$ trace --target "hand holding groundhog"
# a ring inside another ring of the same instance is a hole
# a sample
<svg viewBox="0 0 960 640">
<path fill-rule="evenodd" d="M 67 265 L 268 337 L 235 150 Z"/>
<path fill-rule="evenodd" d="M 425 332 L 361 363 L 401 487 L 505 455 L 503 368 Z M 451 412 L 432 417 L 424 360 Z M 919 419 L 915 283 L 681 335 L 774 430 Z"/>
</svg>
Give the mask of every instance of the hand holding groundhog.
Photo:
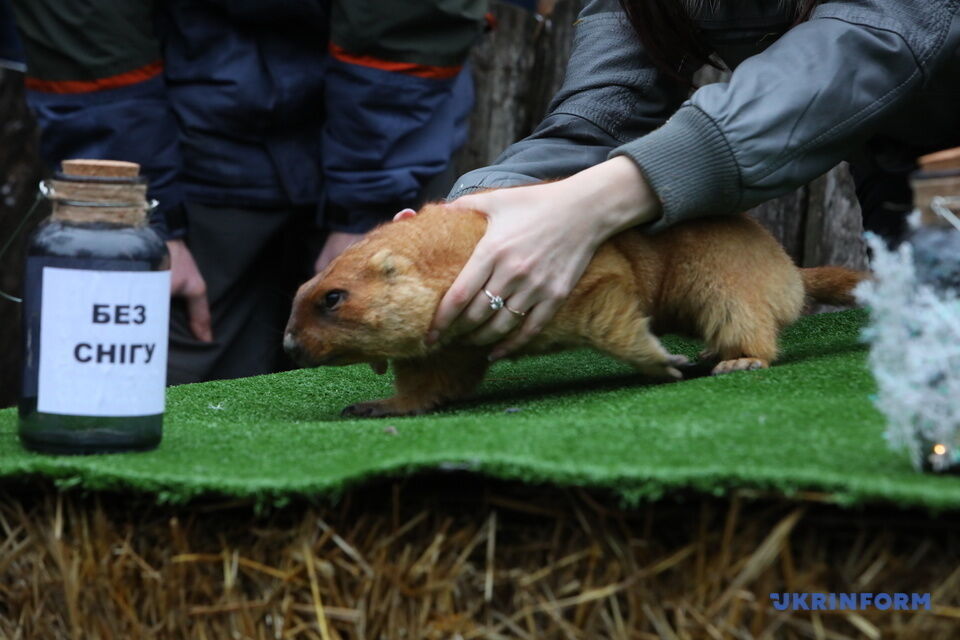
<svg viewBox="0 0 960 640">
<path fill-rule="evenodd" d="M 714 373 L 766 367 L 776 356 L 778 331 L 799 316 L 806 292 L 815 299 L 835 303 L 850 302 L 850 291 L 864 275 L 836 267 L 798 270 L 771 235 L 744 215 L 690 221 L 653 237 L 634 230 L 622 232 L 600 246 L 577 285 L 549 323 L 516 356 L 583 347 L 594 347 L 635 367 L 641 373 L 656 379 L 677 380 L 686 358 L 668 353 L 653 332 L 689 333 L 706 341 L 705 357 L 715 360 Z M 421 414 L 468 395 L 483 380 L 491 347 L 451 341 L 429 345 L 426 339 L 437 305 L 466 262 L 486 229 L 486 218 L 478 212 L 427 205 L 417 216 L 406 216 L 376 228 L 298 290 L 285 334 L 284 347 L 303 366 L 340 365 L 367 363 L 382 371 L 390 360 L 395 372 L 396 396 L 344 408 L 343 415 L 372 417 Z M 490 303 L 500 313 L 512 313 L 492 294 Z"/>
</svg>

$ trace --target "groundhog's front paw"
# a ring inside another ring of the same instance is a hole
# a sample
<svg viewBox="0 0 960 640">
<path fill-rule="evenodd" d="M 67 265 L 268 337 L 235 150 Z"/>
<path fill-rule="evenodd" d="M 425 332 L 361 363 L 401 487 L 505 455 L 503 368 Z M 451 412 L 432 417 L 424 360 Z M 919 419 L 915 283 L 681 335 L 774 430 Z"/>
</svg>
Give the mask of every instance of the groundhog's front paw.
<svg viewBox="0 0 960 640">
<path fill-rule="evenodd" d="M 425 412 L 420 409 L 412 409 L 399 407 L 394 403 L 389 400 L 376 400 L 378 401 L 363 402 L 350 405 L 344 408 L 340 415 L 344 417 L 354 417 L 373 418 L 395 416 L 418 415 Z"/>
</svg>

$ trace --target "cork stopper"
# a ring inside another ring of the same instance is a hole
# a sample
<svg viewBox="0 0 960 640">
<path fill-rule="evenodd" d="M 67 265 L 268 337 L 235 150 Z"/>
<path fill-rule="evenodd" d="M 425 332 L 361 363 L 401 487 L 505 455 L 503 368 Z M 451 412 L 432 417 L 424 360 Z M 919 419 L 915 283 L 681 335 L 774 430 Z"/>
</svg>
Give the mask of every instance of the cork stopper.
<svg viewBox="0 0 960 640">
<path fill-rule="evenodd" d="M 75 223 L 106 222 L 131 226 L 141 226 L 147 223 L 146 181 L 140 178 L 140 165 L 132 162 L 94 159 L 68 159 L 61 162 L 62 173 L 50 182 L 53 205 L 52 218 Z"/>
<path fill-rule="evenodd" d="M 93 159 L 69 159 L 61 161 L 61 170 L 64 175 L 112 178 L 134 178 L 139 176 L 141 166 L 137 163 L 122 161 Z"/>
</svg>

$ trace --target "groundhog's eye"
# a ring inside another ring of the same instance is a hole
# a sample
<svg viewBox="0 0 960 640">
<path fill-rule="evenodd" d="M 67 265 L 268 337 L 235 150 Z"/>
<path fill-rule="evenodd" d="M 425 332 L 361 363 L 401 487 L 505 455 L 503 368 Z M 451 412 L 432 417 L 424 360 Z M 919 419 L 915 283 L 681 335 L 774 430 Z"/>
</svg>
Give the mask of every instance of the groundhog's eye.
<svg viewBox="0 0 960 640">
<path fill-rule="evenodd" d="M 331 290 L 324 295 L 323 302 L 323 308 L 328 311 L 335 310 L 346 298 L 347 292 L 343 290 Z"/>
</svg>

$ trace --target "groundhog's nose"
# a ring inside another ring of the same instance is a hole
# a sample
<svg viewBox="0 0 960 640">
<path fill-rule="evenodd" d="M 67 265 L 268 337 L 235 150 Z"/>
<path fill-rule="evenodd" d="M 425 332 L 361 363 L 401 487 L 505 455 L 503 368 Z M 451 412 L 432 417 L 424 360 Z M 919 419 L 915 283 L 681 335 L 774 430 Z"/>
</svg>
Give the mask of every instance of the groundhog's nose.
<svg viewBox="0 0 960 640">
<path fill-rule="evenodd" d="M 283 343 L 283 347 L 286 353 L 297 363 L 301 363 L 305 355 L 300 344 L 292 331 L 287 331 L 284 336 Z"/>
</svg>

